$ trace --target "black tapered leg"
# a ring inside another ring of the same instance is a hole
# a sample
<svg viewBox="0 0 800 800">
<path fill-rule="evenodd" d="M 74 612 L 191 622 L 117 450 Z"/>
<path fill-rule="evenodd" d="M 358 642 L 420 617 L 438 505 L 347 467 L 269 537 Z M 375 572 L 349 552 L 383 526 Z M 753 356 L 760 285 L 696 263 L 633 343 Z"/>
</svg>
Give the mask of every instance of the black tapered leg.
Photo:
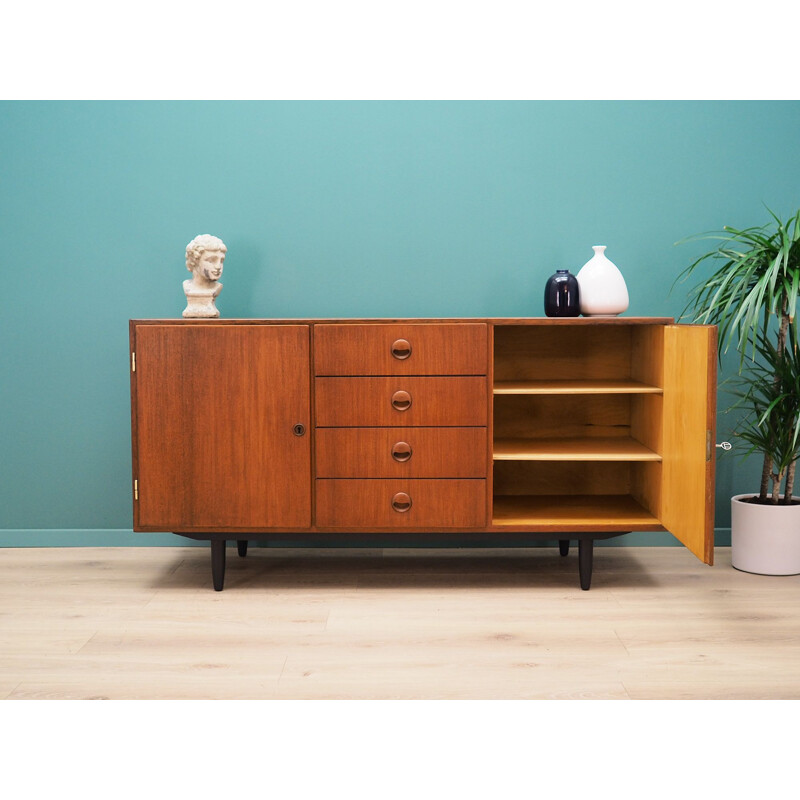
<svg viewBox="0 0 800 800">
<path fill-rule="evenodd" d="M 212 575 L 214 587 L 215 591 L 222 591 L 224 582 L 226 555 L 226 541 L 223 539 L 213 539 L 211 543 Z"/>
<path fill-rule="evenodd" d="M 570 544 L 569 540 L 559 540 L 559 547 L 560 555 L 563 557 L 568 555 L 569 551 Z"/>
<path fill-rule="evenodd" d="M 237 540 L 238 555 L 243 558 L 247 555 L 248 544 L 248 540 Z"/>
<path fill-rule="evenodd" d="M 591 582 L 592 573 L 593 551 L 593 539 L 586 538 L 586 539 L 581 538 L 578 543 L 579 555 L 579 565 L 580 585 L 583 590 L 589 590 Z"/>
</svg>

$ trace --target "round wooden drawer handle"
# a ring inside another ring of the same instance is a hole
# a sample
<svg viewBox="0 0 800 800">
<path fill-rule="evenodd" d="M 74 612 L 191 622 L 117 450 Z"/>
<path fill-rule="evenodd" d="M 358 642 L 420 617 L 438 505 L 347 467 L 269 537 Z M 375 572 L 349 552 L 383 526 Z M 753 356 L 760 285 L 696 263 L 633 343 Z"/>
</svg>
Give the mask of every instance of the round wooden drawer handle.
<svg viewBox="0 0 800 800">
<path fill-rule="evenodd" d="M 407 392 L 402 390 L 398 390 L 392 396 L 391 401 L 392 407 L 399 411 L 406 411 L 411 407 L 412 401 L 411 395 Z"/>
<path fill-rule="evenodd" d="M 412 352 L 411 344 L 406 339 L 397 339 L 391 346 L 391 351 L 392 355 L 395 359 L 402 360 L 409 358 Z"/>
<path fill-rule="evenodd" d="M 400 441 L 394 444 L 391 451 L 392 458 L 398 462 L 406 462 L 412 457 L 412 448 L 408 443 Z"/>
<path fill-rule="evenodd" d="M 408 511 L 411 507 L 412 503 L 410 496 L 406 493 L 402 492 L 397 492 L 392 499 L 392 508 L 397 512 L 403 513 Z"/>
</svg>

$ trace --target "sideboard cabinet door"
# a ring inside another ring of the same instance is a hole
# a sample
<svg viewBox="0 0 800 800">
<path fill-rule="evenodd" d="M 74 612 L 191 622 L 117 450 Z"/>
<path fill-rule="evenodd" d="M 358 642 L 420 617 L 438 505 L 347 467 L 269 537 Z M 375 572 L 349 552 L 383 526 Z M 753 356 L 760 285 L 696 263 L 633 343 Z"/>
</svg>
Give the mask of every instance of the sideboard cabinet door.
<svg viewBox="0 0 800 800">
<path fill-rule="evenodd" d="M 663 526 L 705 563 L 713 565 L 714 531 L 714 495 L 717 329 L 713 326 L 689 325 L 666 325 L 664 332 L 663 425 L 663 445 L 661 519 Z"/>
<path fill-rule="evenodd" d="M 133 376 L 134 475 L 139 485 L 134 517 L 137 530 L 195 531 L 229 529 L 301 528 L 311 525 L 310 468 L 310 436 L 294 426 L 311 429 L 309 390 L 309 325 L 136 324 L 131 333 L 137 368 Z"/>
</svg>

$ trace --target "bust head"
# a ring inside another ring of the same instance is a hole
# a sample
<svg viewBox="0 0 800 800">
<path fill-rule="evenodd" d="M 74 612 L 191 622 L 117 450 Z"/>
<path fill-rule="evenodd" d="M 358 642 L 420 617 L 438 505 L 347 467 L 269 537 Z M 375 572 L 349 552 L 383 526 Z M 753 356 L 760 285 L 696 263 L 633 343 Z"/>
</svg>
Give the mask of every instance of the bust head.
<svg viewBox="0 0 800 800">
<path fill-rule="evenodd" d="M 227 247 L 222 240 L 217 237 L 207 234 L 202 234 L 194 238 L 186 247 L 186 268 L 192 272 L 195 281 L 215 283 L 221 276 Z"/>
</svg>

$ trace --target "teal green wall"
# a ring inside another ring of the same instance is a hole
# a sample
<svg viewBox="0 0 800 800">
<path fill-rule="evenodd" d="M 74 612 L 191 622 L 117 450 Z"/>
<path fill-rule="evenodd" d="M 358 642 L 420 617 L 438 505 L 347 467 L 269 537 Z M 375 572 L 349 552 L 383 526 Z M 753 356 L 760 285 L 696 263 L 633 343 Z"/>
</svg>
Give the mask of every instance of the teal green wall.
<svg viewBox="0 0 800 800">
<path fill-rule="evenodd" d="M 0 317 L 0 545 L 186 543 L 177 537 L 131 533 L 128 337 L 127 319 L 178 316 L 183 307 L 184 245 L 202 231 L 223 237 L 229 249 L 219 306 L 224 317 L 427 316 L 541 316 L 544 281 L 558 267 L 576 270 L 591 256 L 591 245 L 601 243 L 626 277 L 631 299 L 629 314 L 677 316 L 683 305 L 684 289 L 668 294 L 674 278 L 699 247 L 672 245 L 687 235 L 728 224 L 744 226 L 767 221 L 763 203 L 785 215 L 800 206 L 800 102 L 6 102 L 0 104 L 0 232 L 3 293 Z M 729 495 L 751 489 L 758 465 L 720 458 L 717 491 L 719 543 L 725 544 Z M 642 535 L 626 541 L 666 543 L 672 538 Z"/>
</svg>

